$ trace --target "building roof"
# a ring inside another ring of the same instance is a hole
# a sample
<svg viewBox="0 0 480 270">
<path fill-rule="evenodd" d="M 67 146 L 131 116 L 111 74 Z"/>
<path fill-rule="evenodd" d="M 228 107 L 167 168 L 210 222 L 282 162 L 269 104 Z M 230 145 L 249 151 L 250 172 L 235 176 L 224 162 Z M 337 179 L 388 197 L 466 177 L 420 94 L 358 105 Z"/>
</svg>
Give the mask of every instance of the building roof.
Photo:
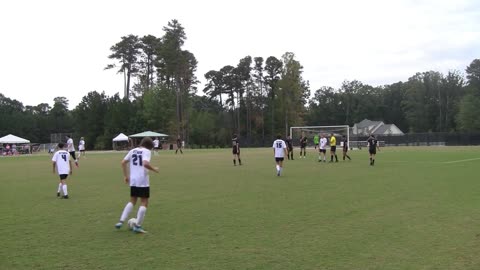
<svg viewBox="0 0 480 270">
<path fill-rule="evenodd" d="M 365 120 L 360 121 L 362 122 L 356 123 L 357 128 L 359 128 L 359 129 L 371 126 L 376 126 L 382 123 L 381 121 L 372 121 L 368 119 L 363 119 Z"/>
</svg>

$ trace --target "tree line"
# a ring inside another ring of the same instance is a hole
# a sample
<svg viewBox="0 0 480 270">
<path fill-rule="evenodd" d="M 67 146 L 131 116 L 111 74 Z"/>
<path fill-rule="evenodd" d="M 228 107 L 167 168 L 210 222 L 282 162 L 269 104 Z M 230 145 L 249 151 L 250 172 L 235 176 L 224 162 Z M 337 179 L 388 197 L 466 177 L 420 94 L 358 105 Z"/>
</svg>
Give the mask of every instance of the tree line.
<svg viewBox="0 0 480 270">
<path fill-rule="evenodd" d="M 0 95 L 0 135 L 13 134 L 27 138 L 34 142 L 49 142 L 51 133 L 70 132 L 85 137 L 88 149 L 110 149 L 112 137 L 121 132 L 128 134 L 149 130 L 170 134 L 172 138 L 179 134 L 190 146 L 225 146 L 229 144 L 232 133 L 238 133 L 245 145 L 268 145 L 277 133 L 286 134 L 290 126 L 311 125 L 351 125 L 366 118 L 395 124 L 405 132 L 480 132 L 480 59 L 473 60 L 463 73 L 459 71 L 450 71 L 446 74 L 434 71 L 418 72 L 405 81 L 382 86 L 371 86 L 356 80 L 346 81 L 337 89 L 325 86 L 312 92 L 308 81 L 303 77 L 303 67 L 293 52 L 286 52 L 280 57 L 245 56 L 236 63 L 208 71 L 204 76 L 207 83 L 199 88 L 199 82 L 195 74 L 198 63 L 193 53 L 182 48 L 187 38 L 184 27 L 176 20 L 171 20 L 163 29 L 164 34 L 160 37 L 149 35 L 141 37 L 132 34 L 124 37 L 111 47 L 111 53 L 107 58 L 114 62 L 107 65 L 105 69 L 115 69 L 124 76 L 123 97 L 118 94 L 110 96 L 98 91 L 89 92 L 73 110 L 69 110 L 69 100 L 65 97 L 56 97 L 52 106 L 45 103 L 34 106 L 25 106 L 19 101 Z"/>
</svg>

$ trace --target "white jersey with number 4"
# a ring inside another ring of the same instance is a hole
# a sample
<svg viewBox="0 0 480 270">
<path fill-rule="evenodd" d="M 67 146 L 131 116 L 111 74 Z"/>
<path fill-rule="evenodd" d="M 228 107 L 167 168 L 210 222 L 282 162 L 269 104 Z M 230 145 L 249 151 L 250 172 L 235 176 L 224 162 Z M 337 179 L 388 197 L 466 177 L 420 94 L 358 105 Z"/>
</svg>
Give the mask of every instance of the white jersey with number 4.
<svg viewBox="0 0 480 270">
<path fill-rule="evenodd" d="M 74 142 L 73 144 L 73 139 L 71 138 L 70 137 L 67 141 L 67 148 L 68 152 L 73 152 L 75 151 Z"/>
<path fill-rule="evenodd" d="M 327 139 L 325 138 L 321 138 L 320 141 L 320 149 L 325 150 L 327 145 Z"/>
<path fill-rule="evenodd" d="M 151 158 L 151 151 L 145 148 L 139 147 L 129 151 L 129 153 L 125 156 L 124 160 L 129 161 L 130 175 L 130 186 L 139 187 L 149 187 L 149 179 L 148 170 L 144 166 L 144 161 L 150 162 Z"/>
<path fill-rule="evenodd" d="M 275 158 L 283 158 L 284 156 L 285 150 L 283 150 L 287 148 L 285 141 L 281 140 L 282 139 L 278 139 L 274 141 L 273 146 L 273 147 L 275 151 Z"/>
<path fill-rule="evenodd" d="M 56 162 L 56 166 L 58 174 L 60 175 L 65 174 L 69 174 L 70 172 L 70 167 L 69 160 L 70 156 L 68 152 L 65 150 L 59 150 L 53 155 L 52 160 L 54 162 Z"/>
</svg>

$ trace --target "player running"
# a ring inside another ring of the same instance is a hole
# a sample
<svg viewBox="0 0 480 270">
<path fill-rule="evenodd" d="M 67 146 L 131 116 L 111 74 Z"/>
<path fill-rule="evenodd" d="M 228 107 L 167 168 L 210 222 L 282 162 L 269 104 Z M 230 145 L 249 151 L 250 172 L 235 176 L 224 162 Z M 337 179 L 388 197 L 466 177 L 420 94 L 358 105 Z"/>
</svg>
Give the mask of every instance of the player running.
<svg viewBox="0 0 480 270">
<path fill-rule="evenodd" d="M 141 204 L 137 213 L 136 223 L 134 226 L 133 231 L 137 233 L 147 233 L 142 227 L 148 205 L 150 194 L 149 176 L 148 171 L 153 171 L 159 173 L 158 168 L 152 167 L 150 163 L 151 157 L 151 151 L 153 148 L 153 141 L 149 136 L 142 139 L 139 147 L 130 150 L 121 163 L 125 183 L 130 184 L 130 200 L 125 207 L 122 213 L 119 222 L 114 226 L 118 229 L 120 229 L 137 202 L 138 198 L 140 198 Z"/>
<path fill-rule="evenodd" d="M 79 143 L 79 150 L 80 154 L 79 154 L 78 158 L 83 155 L 86 159 L 85 152 L 85 142 L 84 137 L 81 137 Z"/>
<path fill-rule="evenodd" d="M 281 135 L 277 135 L 277 139 L 273 143 L 273 150 L 276 163 L 277 176 L 280 176 L 283 169 L 283 165 L 284 157 L 287 153 L 287 147 L 285 141 L 281 140 Z"/>
<path fill-rule="evenodd" d="M 70 155 L 73 159 L 75 162 L 76 167 L 79 167 L 78 160 L 76 157 L 75 153 L 75 149 L 74 145 L 73 140 L 70 136 L 71 135 L 66 135 L 67 139 L 67 149 Z"/>
<path fill-rule="evenodd" d="M 178 135 L 177 138 L 176 142 L 177 146 L 177 148 L 175 154 L 179 153 L 178 152 L 179 150 L 181 154 L 183 154 L 182 147 L 182 141 L 180 137 L 180 135 Z"/>
<path fill-rule="evenodd" d="M 319 145 L 319 135 L 317 134 L 315 134 L 313 139 L 314 143 L 315 150 L 316 149 L 317 149 Z"/>
</svg>

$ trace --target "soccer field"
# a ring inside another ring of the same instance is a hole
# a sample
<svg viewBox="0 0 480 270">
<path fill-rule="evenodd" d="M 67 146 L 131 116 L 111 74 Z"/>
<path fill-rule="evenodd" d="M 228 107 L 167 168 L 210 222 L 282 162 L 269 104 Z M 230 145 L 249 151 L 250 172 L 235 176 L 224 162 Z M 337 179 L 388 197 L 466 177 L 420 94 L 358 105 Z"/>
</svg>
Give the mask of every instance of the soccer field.
<svg viewBox="0 0 480 270">
<path fill-rule="evenodd" d="M 135 234 L 124 227 L 118 231 L 114 227 L 129 197 L 129 188 L 123 182 L 120 162 L 125 153 L 89 153 L 68 181 L 70 200 L 56 199 L 58 176 L 52 174 L 51 155 L 0 158 L 0 192 L 1 204 L 0 227 L 0 269 L 297 269 L 480 269 L 480 147 L 412 147 L 408 148 L 381 148 L 374 167 L 369 166 L 367 150 L 350 151 L 352 162 L 318 163 L 316 153 L 312 148 L 305 159 L 298 159 L 298 148 L 294 162 L 286 160 L 283 175 L 276 177 L 272 149 L 242 149 L 243 166 L 233 166 L 230 149 L 206 150 L 188 150 L 182 155 L 167 150 L 153 157 L 152 163 L 160 168 L 160 174 L 150 173 L 151 197 L 144 225 L 149 234 Z"/>
</svg>

